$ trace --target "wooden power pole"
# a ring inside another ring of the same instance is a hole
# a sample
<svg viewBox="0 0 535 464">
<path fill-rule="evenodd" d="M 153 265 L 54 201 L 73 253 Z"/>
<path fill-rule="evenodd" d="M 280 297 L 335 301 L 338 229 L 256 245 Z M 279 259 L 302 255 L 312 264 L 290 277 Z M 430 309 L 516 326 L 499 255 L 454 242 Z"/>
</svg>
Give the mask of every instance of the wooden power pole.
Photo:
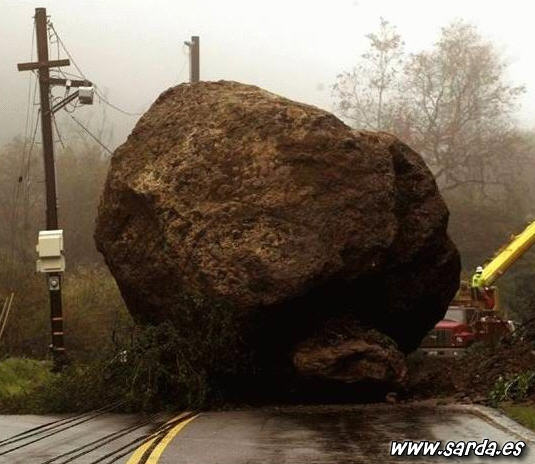
<svg viewBox="0 0 535 464">
<path fill-rule="evenodd" d="M 184 42 L 189 47 L 190 51 L 190 82 L 194 83 L 199 82 L 200 78 L 200 40 L 199 36 L 191 36 L 191 42 Z"/>
<path fill-rule="evenodd" d="M 29 63 L 22 63 L 18 65 L 19 71 L 38 70 L 38 74 L 40 94 L 40 108 L 42 141 L 44 164 L 46 192 L 46 230 L 58 230 L 58 223 L 56 180 L 52 124 L 52 114 L 50 100 L 51 95 L 50 90 L 51 83 L 61 85 L 61 79 L 50 79 L 50 67 L 69 66 L 71 62 L 67 59 L 49 61 L 47 13 L 45 8 L 35 8 L 35 22 L 37 45 L 37 62 Z M 65 354 L 63 324 L 61 282 L 61 273 L 47 273 L 47 282 L 49 290 L 51 324 L 52 338 L 52 351 L 55 369 L 61 369 L 66 361 Z"/>
</svg>

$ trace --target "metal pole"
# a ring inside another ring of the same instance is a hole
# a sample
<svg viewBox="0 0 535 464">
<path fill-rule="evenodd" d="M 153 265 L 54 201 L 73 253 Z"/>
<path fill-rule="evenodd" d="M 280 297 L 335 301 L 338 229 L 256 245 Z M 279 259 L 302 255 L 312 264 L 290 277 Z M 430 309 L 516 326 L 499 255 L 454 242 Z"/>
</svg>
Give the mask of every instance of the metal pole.
<svg viewBox="0 0 535 464">
<path fill-rule="evenodd" d="M 46 192 L 46 230 L 58 230 L 58 224 L 56 181 L 51 111 L 50 104 L 50 75 L 48 66 L 44 65 L 39 67 L 39 79 L 42 139 Z M 52 339 L 52 351 L 55 369 L 61 369 L 65 361 L 65 352 L 63 334 L 62 299 L 61 294 L 61 273 L 47 274 L 47 280 L 49 291 Z M 49 58 L 48 45 L 47 16 L 45 8 L 36 8 L 35 15 L 38 63 L 48 63 Z"/>
<path fill-rule="evenodd" d="M 195 82 L 199 82 L 200 78 L 200 41 L 199 36 L 192 36 L 190 46 L 190 82 L 194 83 Z"/>
</svg>

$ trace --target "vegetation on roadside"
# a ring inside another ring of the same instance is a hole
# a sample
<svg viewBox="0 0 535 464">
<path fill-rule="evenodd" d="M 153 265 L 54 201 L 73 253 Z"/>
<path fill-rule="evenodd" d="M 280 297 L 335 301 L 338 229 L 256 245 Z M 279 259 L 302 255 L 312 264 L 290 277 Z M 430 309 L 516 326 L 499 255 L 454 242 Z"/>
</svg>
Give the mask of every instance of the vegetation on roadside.
<svg viewBox="0 0 535 464">
<path fill-rule="evenodd" d="M 252 377 L 252 360 L 242 355 L 238 315 L 223 306 L 214 311 L 194 311 L 206 303 L 194 298 L 176 313 L 177 324 L 136 329 L 113 279 L 96 250 L 92 238 L 97 207 L 110 159 L 96 144 L 82 140 L 74 133 L 66 135 L 64 148 L 56 147 L 60 221 L 65 230 L 67 269 L 64 285 L 65 333 L 71 364 L 63 373 L 50 374 L 50 327 L 47 290 L 42 276 L 34 274 L 35 241 L 44 219 L 44 194 L 40 156 L 31 155 L 30 140 L 15 139 L 0 150 L 0 299 L 14 292 L 14 302 L 0 345 L 0 410 L 14 412 L 59 412 L 85 410 L 123 399 L 123 411 L 186 406 L 196 407 L 219 401 L 238 376 Z M 402 39 L 393 26 L 383 20 L 376 34 L 369 34 L 370 47 L 353 70 L 341 73 L 332 91 L 339 114 L 356 127 L 392 132 L 420 152 L 435 175 L 451 213 L 449 231 L 460 250 L 467 273 L 491 255 L 511 233 L 521 229 L 526 220 L 534 219 L 535 132 L 521 129 L 515 122 L 515 109 L 524 89 L 507 81 L 507 62 L 492 43 L 481 36 L 476 27 L 458 20 L 443 29 L 432 48 L 407 55 Z M 509 400 L 521 403 L 532 394 L 531 346 L 526 345 L 474 346 L 463 360 L 441 360 L 437 367 L 429 366 L 430 360 L 414 357 L 410 360 L 413 396 L 422 397 L 472 394 L 499 404 Z M 502 300 L 516 320 L 525 321 L 535 318 L 535 252 L 530 252 L 500 281 Z"/>
<path fill-rule="evenodd" d="M 5 380 L 0 381 L 0 411 L 14 413 L 41 413 L 83 411 L 98 408 L 116 402 L 121 402 L 120 411 L 155 410 L 186 407 L 197 408 L 216 403 L 222 398 L 225 386 L 231 387 L 230 379 L 234 379 L 248 370 L 251 365 L 239 349 L 240 340 L 235 330 L 221 330 L 216 325 L 222 322 L 217 318 L 205 317 L 203 313 L 197 311 L 205 331 L 177 330 L 170 322 L 138 329 L 128 344 L 105 356 L 89 361 L 75 361 L 61 372 L 53 374 L 49 372 L 50 364 L 32 360 L 10 358 L 0 362 L 0 375 L 6 374 Z"/>
<path fill-rule="evenodd" d="M 529 370 L 503 378 L 505 377 L 500 376 L 495 383 L 489 394 L 490 403 L 494 406 L 498 406 L 500 403 L 510 401 L 516 401 L 520 402 L 526 400 L 530 394 L 534 392 L 535 386 L 535 371 Z"/>
<path fill-rule="evenodd" d="M 508 416 L 525 427 L 535 430 L 535 371 L 530 369 L 522 372 L 504 377 L 500 376 L 489 393 L 489 401 L 490 405 L 499 409 Z"/>
<path fill-rule="evenodd" d="M 535 371 L 528 368 L 528 370 L 512 375 L 500 376 L 489 393 L 489 401 L 490 405 L 501 410 L 505 414 L 520 424 L 532 430 L 535 430 Z"/>
<path fill-rule="evenodd" d="M 65 274 L 63 299 L 66 339 L 70 356 L 79 361 L 88 360 L 107 355 L 125 343 L 130 338 L 134 328 L 134 324 L 126 308 L 113 278 L 105 267 L 96 264 L 91 266 L 83 266 Z M 0 344 L 0 358 L 11 357 L 26 357 L 38 359 L 49 359 L 50 328 L 48 294 L 43 276 L 32 273 L 28 275 L 23 266 L 17 266 L 14 272 L 16 285 L 10 289 L 15 294 L 7 326 Z M 0 290 L 1 288 L 2 268 L 0 270 Z M 0 294 L 8 294 L 8 289 Z"/>
<path fill-rule="evenodd" d="M 535 431 L 535 403 L 521 403 L 517 404 L 507 402 L 509 403 L 502 403 L 499 408 L 508 416 L 525 427 Z"/>
<path fill-rule="evenodd" d="M 37 387 L 50 381 L 53 376 L 50 371 L 51 364 L 47 362 L 34 360 L 23 358 L 11 358 L 0 362 L 0 403 L 14 397 L 25 394 L 33 390 Z"/>
</svg>

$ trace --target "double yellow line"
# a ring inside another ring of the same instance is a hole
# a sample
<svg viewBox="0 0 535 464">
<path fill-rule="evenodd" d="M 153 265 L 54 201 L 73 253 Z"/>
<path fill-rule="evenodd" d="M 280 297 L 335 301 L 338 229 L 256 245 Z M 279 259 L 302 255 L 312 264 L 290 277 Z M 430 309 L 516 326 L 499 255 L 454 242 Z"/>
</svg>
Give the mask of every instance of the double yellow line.
<svg viewBox="0 0 535 464">
<path fill-rule="evenodd" d="M 178 421 L 178 423 L 170 428 L 165 432 L 156 432 L 151 439 L 143 443 L 134 453 L 128 461 L 127 464 L 157 464 L 163 452 L 169 444 L 187 424 L 194 420 L 199 414 L 190 415 L 192 414 L 189 412 L 184 412 L 167 422 L 164 426 L 165 427 Z"/>
</svg>

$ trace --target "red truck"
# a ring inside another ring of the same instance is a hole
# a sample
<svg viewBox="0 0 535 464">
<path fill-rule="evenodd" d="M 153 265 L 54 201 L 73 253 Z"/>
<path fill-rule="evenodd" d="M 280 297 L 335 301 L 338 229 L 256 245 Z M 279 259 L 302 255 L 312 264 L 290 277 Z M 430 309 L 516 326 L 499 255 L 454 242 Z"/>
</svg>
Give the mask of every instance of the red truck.
<svg viewBox="0 0 535 464">
<path fill-rule="evenodd" d="M 422 342 L 421 350 L 427 354 L 446 355 L 455 356 L 460 354 L 468 347 L 475 342 L 493 343 L 508 333 L 513 329 L 511 321 L 506 321 L 500 317 L 497 288 L 492 285 L 501 276 L 528 250 L 535 244 L 535 221 L 532 221 L 518 236 L 512 236 L 510 241 L 496 253 L 496 255 L 483 266 L 478 266 L 470 282 L 462 282 L 461 287 L 445 316 L 427 335 Z"/>
<path fill-rule="evenodd" d="M 483 342 L 490 343 L 495 342 L 511 331 L 511 322 L 503 320 L 497 316 L 495 310 L 482 309 L 474 307 L 450 306 L 445 316 L 427 335 L 422 342 L 421 349 L 425 354 L 431 355 L 454 356 L 461 355 L 466 348 L 476 342 Z"/>
</svg>

